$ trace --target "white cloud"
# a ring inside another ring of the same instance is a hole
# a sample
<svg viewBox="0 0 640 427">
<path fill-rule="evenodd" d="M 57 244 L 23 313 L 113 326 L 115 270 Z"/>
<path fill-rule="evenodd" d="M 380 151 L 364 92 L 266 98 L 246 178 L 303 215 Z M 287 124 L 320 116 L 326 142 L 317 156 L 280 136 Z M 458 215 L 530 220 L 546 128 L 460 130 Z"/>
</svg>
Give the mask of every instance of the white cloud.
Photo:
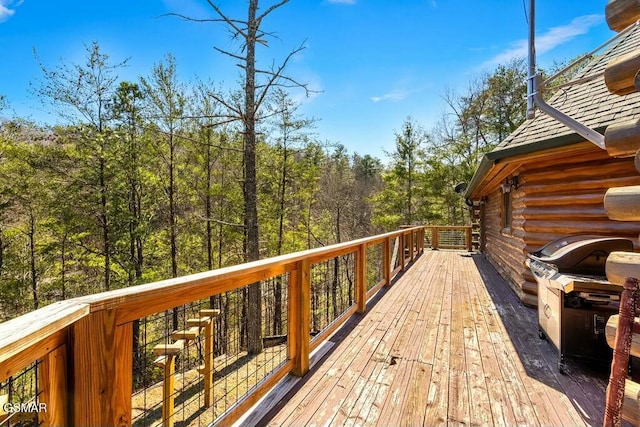
<svg viewBox="0 0 640 427">
<path fill-rule="evenodd" d="M 19 1 L 11 0 L 0 0 L 0 23 L 4 22 L 8 19 L 15 14 L 15 8 L 19 6 L 23 3 L 23 0 L 17 0 Z"/>
<path fill-rule="evenodd" d="M 356 0 L 328 0 L 329 3 L 336 4 L 346 4 L 351 5 L 356 4 Z"/>
<path fill-rule="evenodd" d="M 546 32 L 536 36 L 536 53 L 540 55 L 552 50 L 556 47 L 571 41 L 576 37 L 588 33 L 590 28 L 601 23 L 603 19 L 603 15 L 585 15 L 573 19 L 570 24 L 551 28 Z M 515 58 L 522 57 L 526 57 L 528 53 L 528 41 L 524 39 L 513 42 L 511 47 L 496 55 L 481 65 L 482 68 L 503 64 Z"/>
<path fill-rule="evenodd" d="M 370 98 L 374 102 L 378 102 L 386 100 L 399 101 L 404 99 L 410 94 L 406 91 L 400 90 L 399 91 L 395 91 L 389 92 L 380 96 L 375 96 Z"/>
</svg>

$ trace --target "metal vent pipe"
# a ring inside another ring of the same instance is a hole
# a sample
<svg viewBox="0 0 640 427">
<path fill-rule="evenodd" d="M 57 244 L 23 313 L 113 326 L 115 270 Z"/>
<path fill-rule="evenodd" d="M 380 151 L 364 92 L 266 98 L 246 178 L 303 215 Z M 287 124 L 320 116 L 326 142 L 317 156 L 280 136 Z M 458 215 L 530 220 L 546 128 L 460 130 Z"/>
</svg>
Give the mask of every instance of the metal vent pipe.
<svg viewBox="0 0 640 427">
<path fill-rule="evenodd" d="M 565 125 L 586 139 L 602 149 L 606 149 L 603 135 L 588 127 L 546 103 L 543 99 L 540 93 L 540 84 L 541 76 L 537 73 L 536 68 L 535 35 L 535 0 L 530 0 L 529 15 L 529 34 L 528 61 L 529 67 L 527 105 L 527 119 L 531 119 L 535 118 L 535 106 L 543 112 Z"/>
</svg>

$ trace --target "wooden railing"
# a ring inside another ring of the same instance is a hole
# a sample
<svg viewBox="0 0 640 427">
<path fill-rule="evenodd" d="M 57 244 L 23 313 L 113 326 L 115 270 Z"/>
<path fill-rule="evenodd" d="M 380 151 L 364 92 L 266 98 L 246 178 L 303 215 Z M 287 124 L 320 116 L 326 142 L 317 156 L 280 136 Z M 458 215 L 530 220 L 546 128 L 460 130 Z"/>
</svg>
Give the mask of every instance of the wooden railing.
<svg viewBox="0 0 640 427">
<path fill-rule="evenodd" d="M 425 226 L 426 245 L 431 247 L 433 249 L 465 249 L 471 252 L 472 248 L 472 226 Z"/>
<path fill-rule="evenodd" d="M 287 274 L 285 289 L 287 296 L 286 356 L 284 360 L 231 408 L 213 421 L 221 425 L 231 424 L 277 382 L 289 373 L 300 376 L 309 371 L 309 353 L 355 313 L 365 313 L 367 299 L 385 285 L 389 285 L 396 274 L 404 269 L 424 250 L 425 227 L 413 227 L 377 236 L 173 279 L 58 302 L 0 325 L 0 384 L 28 369 L 33 369 L 37 384 L 33 409 L 46 405 L 46 411 L 37 412 L 38 422 L 44 425 L 132 425 L 132 416 L 134 324 L 143 318 L 238 289 Z M 352 257 L 355 280 L 354 302 L 312 338 L 310 327 L 312 269 L 319 264 L 345 256 Z M 370 267 L 372 247 L 379 247 L 376 263 L 381 273 L 375 274 Z M 171 412 L 163 408 L 163 425 L 172 425 Z M 199 332 L 198 319 L 189 319 L 194 338 Z M 175 349 L 177 345 L 165 344 L 159 347 Z M 433 228 L 434 237 L 445 227 Z M 0 424 L 9 415 L 0 413 Z M 207 315 L 217 310 L 199 310 Z M 8 397 L 0 395 L 0 402 Z"/>
</svg>

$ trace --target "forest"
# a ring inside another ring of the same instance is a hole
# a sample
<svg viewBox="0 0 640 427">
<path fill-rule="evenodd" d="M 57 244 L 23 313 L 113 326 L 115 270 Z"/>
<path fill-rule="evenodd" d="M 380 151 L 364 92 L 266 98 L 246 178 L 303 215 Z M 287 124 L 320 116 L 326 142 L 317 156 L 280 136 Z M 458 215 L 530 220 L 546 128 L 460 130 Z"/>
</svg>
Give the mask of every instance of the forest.
<svg viewBox="0 0 640 427">
<path fill-rule="evenodd" d="M 346 141 L 325 141 L 313 131 L 316 118 L 303 116 L 292 92 L 306 88 L 284 74 L 288 56 L 248 98 L 245 85 L 223 93 L 216 82 L 203 77 L 185 81 L 173 56 L 169 53 L 136 81 L 121 81 L 117 74 L 126 64 L 113 62 L 97 41 L 87 45 L 83 63 L 41 64 L 42 74 L 31 89 L 35 98 L 60 115 L 58 124 L 36 123 L 10 115 L 10 100 L 0 97 L 0 317 L 3 321 L 63 299 L 140 284 L 363 237 L 409 224 L 461 225 L 470 222 L 463 198 L 452 190 L 457 183 L 469 181 L 481 157 L 525 120 L 526 68 L 521 58 L 474 77 L 460 91 L 443 90 L 444 114 L 431 130 L 408 115 L 395 132 L 395 148 L 381 160 L 365 153 L 349 153 Z M 250 186 L 246 182 L 255 184 L 255 221 L 247 221 Z M 242 72 L 250 73 L 250 57 L 219 49 L 218 54 L 246 62 Z M 254 126 L 255 145 L 247 138 L 250 121 Z M 256 102 L 250 116 L 246 114 L 248 102 Z M 253 42 L 266 35 L 258 30 Z"/>
</svg>

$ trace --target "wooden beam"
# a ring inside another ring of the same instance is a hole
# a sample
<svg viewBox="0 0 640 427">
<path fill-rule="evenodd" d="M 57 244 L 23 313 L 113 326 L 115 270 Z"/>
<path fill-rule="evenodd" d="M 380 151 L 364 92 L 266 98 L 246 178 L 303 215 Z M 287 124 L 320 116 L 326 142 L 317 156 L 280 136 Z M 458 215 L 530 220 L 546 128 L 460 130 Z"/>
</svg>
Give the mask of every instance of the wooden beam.
<svg viewBox="0 0 640 427">
<path fill-rule="evenodd" d="M 117 326 L 115 309 L 96 312 L 77 321 L 72 328 L 73 362 L 73 394 L 70 400 L 73 406 L 73 425 L 131 425 L 131 406 L 133 359 L 132 355 L 133 335 L 132 323 Z"/>
<path fill-rule="evenodd" d="M 605 129 L 605 144 L 608 154 L 613 157 L 634 157 L 640 148 L 640 120 L 631 120 L 612 124 Z"/>
<path fill-rule="evenodd" d="M 437 250 L 439 247 L 439 233 L 440 227 L 432 227 L 432 249 Z"/>
<path fill-rule="evenodd" d="M 67 338 L 67 327 L 82 318 L 89 315 L 90 309 L 89 305 L 76 302 L 72 300 L 68 300 L 54 303 L 42 308 L 0 324 L 0 382 L 4 380 L 45 355 L 57 347 L 65 343 Z"/>
<path fill-rule="evenodd" d="M 606 193 L 604 197 L 604 207 L 609 218 L 613 220 L 626 221 L 640 221 L 640 186 L 628 186 L 626 187 L 622 187 L 610 188 Z"/>
<path fill-rule="evenodd" d="M 308 372 L 309 368 L 310 315 L 310 264 L 308 259 L 303 259 L 297 263 L 297 267 L 291 274 L 289 282 L 289 314 L 288 331 L 289 341 L 288 345 L 289 351 L 289 357 L 293 362 L 292 374 L 296 376 L 302 376 Z"/>
<path fill-rule="evenodd" d="M 175 391 L 175 355 L 167 355 L 163 368 L 163 390 L 162 413 L 162 423 L 164 427 L 171 427 L 174 425 Z"/>
<path fill-rule="evenodd" d="M 616 284 L 622 285 L 628 277 L 636 278 L 640 278 L 640 253 L 622 252 L 611 252 L 606 261 L 606 274 L 609 281 Z"/>
<path fill-rule="evenodd" d="M 362 244 L 356 254 L 356 284 L 355 297 L 358 313 L 364 313 L 366 310 L 366 290 L 367 282 L 366 284 L 367 261 L 367 244 Z"/>
<path fill-rule="evenodd" d="M 210 407 L 213 403 L 213 370 L 214 366 L 213 362 L 214 356 L 215 322 L 209 322 L 204 329 L 204 372 L 201 373 L 204 375 L 205 399 L 205 406 Z"/>
<path fill-rule="evenodd" d="M 399 249 L 398 256 L 400 257 L 400 261 L 401 271 L 405 271 L 405 250 L 406 242 L 404 233 L 399 235 L 400 241 L 400 251 Z"/>
<path fill-rule="evenodd" d="M 610 29 L 616 32 L 619 32 L 623 30 L 640 19 L 640 3 L 636 0 L 609 0 L 605 8 L 605 14 L 607 23 Z"/>
<path fill-rule="evenodd" d="M 632 327 L 633 332 L 631 346 L 630 354 L 635 357 L 640 357 L 640 318 L 635 317 Z M 608 320 L 606 325 L 605 332 L 607 342 L 610 347 L 613 348 L 616 331 L 618 324 L 619 315 L 612 315 Z"/>
<path fill-rule="evenodd" d="M 390 254 L 390 239 L 388 238 L 384 240 L 382 248 L 383 252 L 382 263 L 383 261 L 383 275 L 386 287 L 390 284 L 391 279 L 391 275 Z"/>
<path fill-rule="evenodd" d="M 67 345 L 62 345 L 46 355 L 38 367 L 38 387 L 41 393 L 38 399 L 39 402 L 46 404 L 47 410 L 38 413 L 40 425 L 47 426 L 62 426 L 71 424 L 69 405 L 69 394 L 67 364 Z"/>
<path fill-rule="evenodd" d="M 628 379 L 625 383 L 623 404 L 622 411 L 622 418 L 636 426 L 640 424 L 640 384 Z"/>
<path fill-rule="evenodd" d="M 618 95 L 624 95 L 632 93 L 636 91 L 635 84 L 636 75 L 640 69 L 640 50 L 639 50 L 620 56 L 614 59 L 607 64 L 604 75 L 605 83 L 610 93 Z"/>
</svg>

